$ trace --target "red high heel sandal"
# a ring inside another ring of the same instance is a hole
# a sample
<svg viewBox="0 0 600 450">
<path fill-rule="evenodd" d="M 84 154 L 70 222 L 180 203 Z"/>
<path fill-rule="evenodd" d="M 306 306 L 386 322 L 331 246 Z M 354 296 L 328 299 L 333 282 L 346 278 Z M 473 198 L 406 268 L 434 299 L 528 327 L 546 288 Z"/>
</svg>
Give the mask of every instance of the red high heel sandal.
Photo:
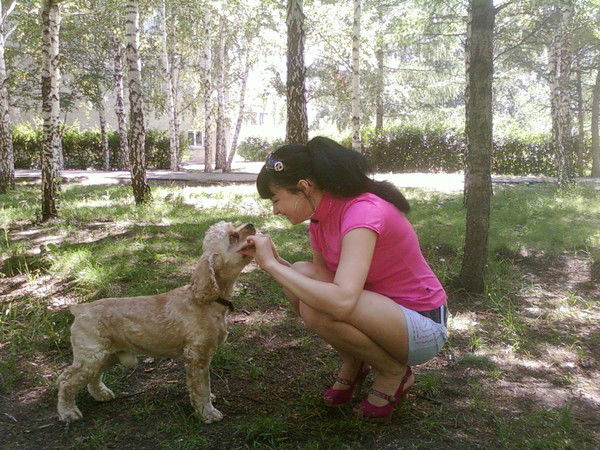
<svg viewBox="0 0 600 450">
<path fill-rule="evenodd" d="M 376 406 L 372 404 L 365 399 L 354 407 L 354 412 L 356 416 L 370 422 L 377 422 L 386 423 L 390 421 L 393 413 L 394 406 L 405 398 L 407 393 L 411 386 L 405 389 L 404 387 L 409 378 L 413 375 L 412 369 L 408 366 L 403 378 L 396 392 L 393 396 L 381 392 L 374 389 L 371 389 L 369 393 L 384 399 L 388 401 L 388 404 L 381 406 Z"/>
<path fill-rule="evenodd" d="M 336 382 L 350 387 L 347 389 L 336 389 L 330 388 L 324 391 L 322 396 L 326 406 L 330 407 L 337 406 L 348 403 L 352 400 L 354 392 L 359 392 L 366 377 L 370 369 L 369 367 L 364 367 L 364 363 L 361 363 L 358 373 L 353 381 L 340 377 L 336 377 Z"/>
</svg>

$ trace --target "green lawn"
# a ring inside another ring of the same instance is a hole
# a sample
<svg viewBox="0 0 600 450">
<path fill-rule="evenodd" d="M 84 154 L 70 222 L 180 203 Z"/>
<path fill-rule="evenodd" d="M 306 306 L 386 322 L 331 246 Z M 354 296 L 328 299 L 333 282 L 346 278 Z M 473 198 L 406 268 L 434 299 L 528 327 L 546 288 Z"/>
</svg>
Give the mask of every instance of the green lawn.
<svg viewBox="0 0 600 450">
<path fill-rule="evenodd" d="M 56 377 L 70 361 L 69 328 L 71 317 L 65 305 L 111 296 L 127 296 L 158 293 L 187 283 L 207 227 L 219 220 L 254 223 L 261 232 L 271 234 L 283 257 L 291 261 L 310 258 L 306 225 L 291 226 L 279 217 L 272 217 L 270 202 L 258 199 L 251 185 L 196 187 L 153 187 L 153 204 L 135 207 L 129 186 L 65 186 L 63 190 L 59 220 L 44 224 L 37 223 L 39 187 L 19 186 L 12 194 L 0 196 L 0 425 L 1 447 L 134 448 L 424 448 L 465 447 L 506 448 L 593 448 L 600 438 L 599 409 L 600 359 L 597 350 L 600 339 L 600 286 L 592 278 L 592 264 L 600 260 L 600 191 L 584 186 L 561 191 L 550 185 L 497 188 L 493 200 L 487 290 L 483 297 L 470 297 L 450 287 L 460 268 L 464 227 L 463 196 L 405 189 L 413 208 L 409 218 L 417 230 L 426 257 L 450 293 L 450 339 L 438 358 L 416 369 L 417 383 L 405 403 L 397 410 L 390 426 L 372 426 L 355 421 L 349 408 L 330 411 L 321 405 L 318 394 L 331 382 L 338 364 L 329 348 L 305 329 L 287 306 L 278 285 L 253 265 L 240 277 L 235 298 L 236 311 L 229 317 L 230 336 L 214 357 L 211 374 L 217 406 L 227 417 L 218 424 L 204 425 L 194 417 L 187 396 L 182 364 L 174 361 L 141 357 L 136 370 L 115 367 L 105 378 L 118 397 L 110 403 L 97 403 L 82 391 L 78 402 L 85 419 L 65 429 L 55 415 Z"/>
</svg>

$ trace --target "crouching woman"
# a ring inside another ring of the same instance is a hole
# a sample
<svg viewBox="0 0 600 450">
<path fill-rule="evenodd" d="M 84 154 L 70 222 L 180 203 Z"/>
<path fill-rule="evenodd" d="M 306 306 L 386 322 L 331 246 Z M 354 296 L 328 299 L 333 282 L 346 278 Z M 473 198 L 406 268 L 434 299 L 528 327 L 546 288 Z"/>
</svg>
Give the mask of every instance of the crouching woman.
<svg viewBox="0 0 600 450">
<path fill-rule="evenodd" d="M 309 231 L 313 261 L 290 264 L 279 256 L 269 236 L 259 235 L 247 237 L 252 246 L 246 251 L 256 257 L 256 262 L 280 284 L 291 304 L 308 327 L 332 346 L 341 357 L 341 366 L 335 384 L 323 393 L 323 402 L 330 407 L 351 402 L 354 390 L 362 383 L 371 367 L 376 370 L 376 378 L 367 398 L 354 407 L 355 415 L 371 421 L 389 421 L 393 409 L 415 382 L 410 366 L 426 362 L 436 355 L 447 338 L 446 320 L 447 316 L 445 291 L 423 257 L 414 229 L 406 218 L 409 206 L 401 192 L 390 183 L 374 181 L 367 176 L 367 165 L 363 156 L 325 137 L 315 137 L 305 145 L 285 145 L 270 154 L 257 179 L 257 186 L 260 197 L 271 199 L 274 213 L 283 215 L 294 225 L 310 220 Z"/>
</svg>

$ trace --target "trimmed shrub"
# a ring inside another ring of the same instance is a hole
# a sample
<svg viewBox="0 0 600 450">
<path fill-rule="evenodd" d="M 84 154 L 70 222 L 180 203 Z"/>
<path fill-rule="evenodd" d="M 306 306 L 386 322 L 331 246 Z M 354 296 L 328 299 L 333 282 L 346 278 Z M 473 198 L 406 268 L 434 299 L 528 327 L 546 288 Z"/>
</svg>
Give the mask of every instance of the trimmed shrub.
<svg viewBox="0 0 600 450">
<path fill-rule="evenodd" d="M 508 137 L 494 142 L 493 169 L 493 173 L 516 175 L 556 175 L 556 169 L 555 157 L 551 147 L 551 140 L 549 136 L 539 135 L 537 136 L 515 137 Z"/>
<path fill-rule="evenodd" d="M 464 141 L 461 135 L 455 132 L 438 129 L 423 129 L 412 126 L 393 127 L 379 132 L 369 131 L 364 133 L 363 141 L 365 146 L 365 152 L 375 170 L 386 172 L 454 172 L 463 169 Z"/>
<path fill-rule="evenodd" d="M 415 126 L 399 126 L 376 132 L 372 130 L 366 130 L 363 135 L 363 142 L 365 153 L 375 170 L 386 172 L 453 172 L 463 170 L 466 144 L 464 133 L 438 128 L 422 128 Z M 557 163 L 549 135 L 520 135 L 495 140 L 492 162 L 492 173 L 506 175 L 536 175 L 557 176 Z M 591 162 L 590 143 L 586 141 L 585 150 L 580 161 L 578 171 L 589 174 Z M 341 141 L 345 145 L 351 147 L 351 137 Z M 573 154 L 573 164 L 577 163 Z"/>
<path fill-rule="evenodd" d="M 19 124 L 14 126 L 12 131 L 13 137 L 13 148 L 15 164 L 15 168 L 32 169 L 41 169 L 41 146 L 42 132 L 41 128 L 37 128 L 29 124 Z"/>
<path fill-rule="evenodd" d="M 78 126 L 64 125 L 62 129 L 62 141 L 65 169 L 102 169 L 104 160 L 100 130 L 96 129 L 81 130 Z M 15 157 L 15 167 L 23 169 L 41 169 L 41 152 L 42 130 L 29 124 L 20 124 L 13 127 L 13 142 Z M 170 165 L 169 132 L 149 129 L 146 131 L 145 148 L 147 169 L 168 169 Z M 120 142 L 118 134 L 114 131 L 108 131 L 108 137 L 111 169 L 116 169 L 118 160 L 117 156 Z M 180 139 L 182 155 L 189 151 L 187 138 L 183 132 Z"/>
<path fill-rule="evenodd" d="M 258 137 L 248 137 L 237 146 L 237 153 L 247 161 L 264 161 L 268 154 L 284 144 L 283 139 L 275 139 L 269 142 L 267 139 Z"/>
</svg>

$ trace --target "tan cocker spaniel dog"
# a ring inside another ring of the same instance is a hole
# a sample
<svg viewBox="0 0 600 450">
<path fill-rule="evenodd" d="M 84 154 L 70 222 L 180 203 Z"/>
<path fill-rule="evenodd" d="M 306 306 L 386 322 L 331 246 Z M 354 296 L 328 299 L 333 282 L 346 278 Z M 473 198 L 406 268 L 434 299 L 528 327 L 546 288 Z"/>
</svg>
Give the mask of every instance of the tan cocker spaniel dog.
<svg viewBox="0 0 600 450">
<path fill-rule="evenodd" d="M 158 295 L 121 298 L 107 298 L 88 303 L 71 306 L 71 311 L 75 317 L 71 330 L 71 340 L 73 351 L 73 363 L 59 376 L 58 413 L 61 420 L 68 422 L 82 418 L 82 414 L 76 405 L 75 398 L 79 389 L 85 385 L 92 397 L 98 401 L 107 401 L 114 398 L 114 394 L 102 381 L 102 373 L 118 362 L 128 366 L 135 366 L 137 354 L 184 359 L 188 389 L 194 409 L 206 424 L 221 420 L 224 416 L 212 405 L 210 388 L 209 367 L 213 354 L 217 347 L 227 336 L 225 314 L 232 306 L 229 300 L 235 283 L 241 271 L 253 258 L 238 252 L 247 245 L 246 238 L 256 232 L 253 224 L 246 224 L 236 228 L 229 222 L 220 222 L 211 226 L 206 233 L 203 245 L 203 254 L 193 273 L 190 284 Z"/>
</svg>

